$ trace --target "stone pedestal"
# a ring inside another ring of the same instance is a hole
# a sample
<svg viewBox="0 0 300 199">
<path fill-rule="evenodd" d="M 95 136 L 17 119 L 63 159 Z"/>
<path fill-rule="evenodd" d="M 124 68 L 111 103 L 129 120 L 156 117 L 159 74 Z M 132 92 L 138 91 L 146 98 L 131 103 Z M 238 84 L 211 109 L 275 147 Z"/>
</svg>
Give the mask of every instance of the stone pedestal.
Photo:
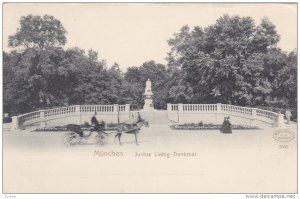
<svg viewBox="0 0 300 199">
<path fill-rule="evenodd" d="M 18 123 L 18 117 L 16 116 L 12 116 L 12 118 L 11 129 L 9 130 L 13 131 L 17 130 L 19 126 Z"/>
<path fill-rule="evenodd" d="M 151 98 L 145 98 L 145 104 L 144 102 L 143 110 L 148 110 L 146 111 L 153 110 L 154 110 L 153 101 Z"/>
<path fill-rule="evenodd" d="M 284 117 L 284 115 L 279 113 L 277 119 L 277 125 L 275 125 L 279 128 L 285 128 Z"/>
</svg>

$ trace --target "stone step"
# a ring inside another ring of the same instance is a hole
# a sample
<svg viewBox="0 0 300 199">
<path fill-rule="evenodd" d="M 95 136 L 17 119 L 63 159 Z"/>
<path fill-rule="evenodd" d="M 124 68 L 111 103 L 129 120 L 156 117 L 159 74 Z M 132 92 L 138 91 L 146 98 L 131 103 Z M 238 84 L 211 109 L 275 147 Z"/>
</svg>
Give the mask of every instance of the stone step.
<svg viewBox="0 0 300 199">
<path fill-rule="evenodd" d="M 149 122 L 151 124 L 168 124 L 169 122 L 167 115 L 167 111 L 165 110 L 158 110 L 146 111 L 142 110 L 140 111 L 132 111 L 133 114 L 137 114 L 139 112 L 142 118 Z"/>
</svg>

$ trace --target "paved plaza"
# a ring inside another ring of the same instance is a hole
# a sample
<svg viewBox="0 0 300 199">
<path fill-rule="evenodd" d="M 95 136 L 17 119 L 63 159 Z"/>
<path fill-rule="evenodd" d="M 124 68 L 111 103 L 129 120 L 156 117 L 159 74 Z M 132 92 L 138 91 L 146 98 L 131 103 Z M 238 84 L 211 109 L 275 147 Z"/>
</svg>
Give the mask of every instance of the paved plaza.
<svg viewBox="0 0 300 199">
<path fill-rule="evenodd" d="M 289 142 L 279 142 L 273 138 L 273 134 L 276 129 L 268 127 L 260 130 L 234 130 L 232 134 L 223 134 L 216 130 L 171 130 L 167 124 L 150 124 L 149 128 L 143 127 L 139 135 L 139 146 L 135 145 L 134 135 L 122 134 L 123 146 L 119 145 L 112 131 L 107 138 L 105 145 L 98 147 L 90 140 L 83 144 L 68 148 L 63 145 L 63 138 L 67 132 L 32 132 L 28 130 L 13 132 L 3 131 L 3 162 L 4 192 L 11 192 L 36 193 L 40 192 L 73 193 L 105 193 L 160 192 L 237 193 L 246 192 L 250 193 L 271 192 L 296 192 L 297 170 L 297 146 L 296 123 L 288 126 L 295 134 L 295 139 Z M 122 153 L 121 156 L 115 156 L 116 153 Z M 100 155 L 105 153 L 110 155 Z"/>
</svg>

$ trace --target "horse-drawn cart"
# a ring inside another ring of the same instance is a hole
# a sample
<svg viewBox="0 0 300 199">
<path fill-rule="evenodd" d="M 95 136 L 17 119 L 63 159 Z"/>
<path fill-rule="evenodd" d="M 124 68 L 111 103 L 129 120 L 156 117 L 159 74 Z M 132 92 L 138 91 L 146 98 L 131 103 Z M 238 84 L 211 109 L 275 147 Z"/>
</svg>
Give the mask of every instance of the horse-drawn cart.
<svg viewBox="0 0 300 199">
<path fill-rule="evenodd" d="M 74 124 L 70 124 L 65 127 L 67 128 L 68 132 L 66 136 L 63 140 L 64 145 L 67 146 L 73 146 L 77 144 L 84 143 L 89 143 L 91 144 L 96 143 L 97 146 L 104 145 L 105 143 L 105 138 L 107 134 L 105 131 L 104 127 L 105 125 L 96 126 L 92 126 L 89 130 L 90 131 L 85 131 L 80 127 L 82 126 Z M 141 129 L 142 126 L 147 126 L 148 128 L 148 122 L 144 121 L 145 120 L 141 120 L 134 124 L 128 124 L 122 123 L 117 125 L 116 131 L 117 131 L 115 136 L 119 141 L 120 146 L 121 144 L 121 135 L 124 133 L 129 134 L 133 134 L 135 137 L 136 144 L 138 145 L 137 135 Z"/>
<path fill-rule="evenodd" d="M 99 129 L 91 128 L 90 127 L 89 131 L 85 130 L 82 129 L 80 125 L 70 124 L 71 125 L 67 125 L 66 128 L 68 131 L 67 135 L 66 136 L 63 140 L 64 145 L 69 147 L 78 144 L 83 143 L 87 143 L 91 144 L 96 143 L 97 146 L 104 145 L 105 141 L 105 138 L 107 134 L 105 131 Z"/>
</svg>

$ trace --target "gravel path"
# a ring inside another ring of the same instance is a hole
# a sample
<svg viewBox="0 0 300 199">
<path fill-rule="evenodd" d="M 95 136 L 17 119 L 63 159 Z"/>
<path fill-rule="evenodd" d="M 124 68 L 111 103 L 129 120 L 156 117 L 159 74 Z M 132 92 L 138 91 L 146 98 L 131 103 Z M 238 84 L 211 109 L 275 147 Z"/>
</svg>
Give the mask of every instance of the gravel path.
<svg viewBox="0 0 300 199">
<path fill-rule="evenodd" d="M 223 134 L 216 130 L 194 131 L 171 130 L 167 125 L 154 124 L 147 128 L 143 128 L 139 134 L 139 146 L 135 145 L 134 136 L 125 134 L 121 137 L 124 145 L 120 146 L 112 133 L 107 137 L 105 146 L 96 147 L 93 139 L 75 147 L 67 148 L 63 145 L 64 132 L 3 132 L 3 180 L 5 193 L 111 193 L 158 192 L 163 193 L 174 192 L 185 193 L 189 192 L 196 193 L 273 193 L 296 192 L 297 172 L 297 137 L 290 142 L 282 143 L 273 139 L 273 134 L 276 129 L 268 128 L 261 130 L 243 130 L 235 131 L 231 134 Z M 296 125 L 291 125 L 292 130 L 296 133 Z M 102 156 L 105 152 L 108 156 Z"/>
</svg>

